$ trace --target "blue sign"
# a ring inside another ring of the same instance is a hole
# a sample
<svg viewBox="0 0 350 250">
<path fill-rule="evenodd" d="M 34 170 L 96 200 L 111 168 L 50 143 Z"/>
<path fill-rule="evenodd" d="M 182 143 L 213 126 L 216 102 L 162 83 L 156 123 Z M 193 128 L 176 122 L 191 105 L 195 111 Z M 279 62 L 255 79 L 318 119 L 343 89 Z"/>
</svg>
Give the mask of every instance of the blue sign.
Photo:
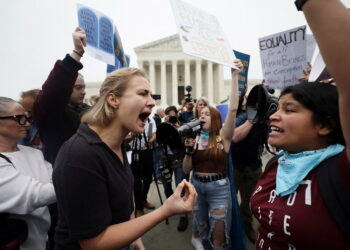
<svg viewBox="0 0 350 250">
<path fill-rule="evenodd" d="M 222 124 L 225 121 L 228 110 L 228 106 L 227 104 L 223 104 L 221 105 L 217 105 L 216 107 L 219 111 L 221 116 Z"/>
<path fill-rule="evenodd" d="M 100 49 L 106 52 L 106 53 L 113 54 L 113 38 L 114 40 L 113 31 L 113 25 L 111 21 L 107 18 L 105 17 L 101 17 L 99 23 L 99 45 Z"/>
<path fill-rule="evenodd" d="M 115 51 L 114 49 L 115 59 L 115 66 L 107 64 L 107 74 L 108 74 L 117 69 L 124 67 L 129 67 L 130 63 L 130 56 L 124 54 L 124 50 L 122 44 L 117 28 L 115 26 L 114 33 L 114 40 L 113 40 Z"/>
<path fill-rule="evenodd" d="M 79 27 L 81 27 L 86 32 L 87 44 L 93 47 L 98 48 L 98 22 L 97 15 L 91 9 L 87 8 L 80 8 L 78 11 L 78 19 Z"/>
<path fill-rule="evenodd" d="M 112 20 L 106 16 L 101 13 L 90 8 L 84 6 L 80 7 L 78 5 L 78 19 L 79 27 L 85 30 L 88 45 L 112 56 L 114 51 L 114 25 Z"/>
<path fill-rule="evenodd" d="M 239 73 L 239 76 L 238 81 L 240 94 L 244 93 L 245 92 L 247 88 L 248 72 L 250 60 L 250 55 L 234 50 L 233 51 L 237 59 L 241 60 L 241 63 L 242 61 L 244 67 L 242 72 Z"/>
<path fill-rule="evenodd" d="M 126 55 L 124 55 L 126 59 L 127 64 L 124 67 L 124 65 L 116 55 L 115 58 L 115 65 L 111 65 L 107 64 L 107 74 L 108 74 L 117 69 L 125 67 L 129 67 L 130 61 L 130 56 Z"/>
</svg>

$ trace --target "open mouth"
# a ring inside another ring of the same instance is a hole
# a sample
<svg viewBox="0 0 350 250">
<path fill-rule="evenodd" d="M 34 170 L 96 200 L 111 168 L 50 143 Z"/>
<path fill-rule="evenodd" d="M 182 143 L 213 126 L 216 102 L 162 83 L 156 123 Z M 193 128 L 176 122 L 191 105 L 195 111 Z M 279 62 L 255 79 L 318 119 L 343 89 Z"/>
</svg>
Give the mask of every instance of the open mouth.
<svg viewBox="0 0 350 250">
<path fill-rule="evenodd" d="M 269 130 L 270 134 L 272 132 L 279 133 L 283 133 L 284 131 L 284 130 L 278 127 L 274 126 L 270 126 Z"/>
<path fill-rule="evenodd" d="M 145 123 L 148 118 L 150 114 L 150 112 L 143 112 L 139 115 L 139 119 L 143 122 Z"/>
</svg>

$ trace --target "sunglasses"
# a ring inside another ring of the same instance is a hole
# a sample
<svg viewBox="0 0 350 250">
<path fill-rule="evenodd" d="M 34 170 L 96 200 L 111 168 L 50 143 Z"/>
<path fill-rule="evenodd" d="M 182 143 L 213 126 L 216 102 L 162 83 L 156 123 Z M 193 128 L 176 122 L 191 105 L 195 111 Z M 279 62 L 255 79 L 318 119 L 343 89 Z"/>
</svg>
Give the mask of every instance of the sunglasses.
<svg viewBox="0 0 350 250">
<path fill-rule="evenodd" d="M 28 115 L 22 114 L 24 115 L 16 115 L 0 117 L 0 120 L 7 119 L 11 119 L 17 121 L 18 124 L 21 125 L 25 125 L 27 121 L 28 122 L 31 123 L 32 121 L 31 117 L 26 116 Z"/>
</svg>

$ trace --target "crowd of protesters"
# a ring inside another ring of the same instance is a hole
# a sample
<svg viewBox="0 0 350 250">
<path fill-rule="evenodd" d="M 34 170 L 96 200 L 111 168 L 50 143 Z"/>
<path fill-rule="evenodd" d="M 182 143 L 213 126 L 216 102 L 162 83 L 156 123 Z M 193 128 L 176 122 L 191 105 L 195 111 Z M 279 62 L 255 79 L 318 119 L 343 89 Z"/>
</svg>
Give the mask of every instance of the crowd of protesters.
<svg viewBox="0 0 350 250">
<path fill-rule="evenodd" d="M 0 249 L 145 249 L 141 236 L 160 222 L 175 214 L 179 214 L 178 232 L 184 232 L 190 223 L 188 213 L 193 213 L 191 244 L 196 249 L 244 249 L 245 237 L 255 244 L 256 249 L 350 249 L 350 165 L 349 161 L 350 125 L 350 71 L 346 68 L 350 63 L 350 51 L 347 45 L 350 35 L 350 14 L 339 0 L 296 0 L 297 8 L 303 12 L 313 32 L 329 72 L 334 80 L 325 79 L 321 82 L 307 82 L 307 77 L 299 84 L 284 88 L 281 92 L 275 112 L 268 115 L 251 117 L 246 106 L 246 96 L 238 93 L 238 74 L 244 66 L 238 59 L 234 62 L 237 68 L 231 70 L 232 82 L 227 117 L 223 122 L 219 111 L 203 97 L 185 98 L 180 106 L 158 107 L 152 118 L 152 110 L 155 106 L 149 81 L 144 72 L 136 68 L 122 68 L 110 73 L 102 83 L 99 94 L 89 105 L 85 104 L 85 81 L 79 70 L 83 68 L 81 61 L 86 48 L 86 33 L 79 27 L 73 33 L 73 51 L 57 61 L 41 89 L 22 92 L 20 103 L 6 97 L 0 97 Z M 175 150 L 157 138 L 157 131 L 164 122 L 176 130 L 198 120 L 201 128 L 195 136 L 183 138 L 183 150 Z M 164 186 L 165 202 L 157 209 L 147 197 L 152 181 Z M 268 162 L 263 171 L 261 156 L 267 143 L 279 152 Z M 236 191 L 241 195 L 240 210 L 237 205 Z M 257 227 L 253 225 L 253 215 L 259 223 Z M 239 234 L 239 228 L 245 233 Z M 172 181 L 174 176 L 175 190 Z"/>
</svg>

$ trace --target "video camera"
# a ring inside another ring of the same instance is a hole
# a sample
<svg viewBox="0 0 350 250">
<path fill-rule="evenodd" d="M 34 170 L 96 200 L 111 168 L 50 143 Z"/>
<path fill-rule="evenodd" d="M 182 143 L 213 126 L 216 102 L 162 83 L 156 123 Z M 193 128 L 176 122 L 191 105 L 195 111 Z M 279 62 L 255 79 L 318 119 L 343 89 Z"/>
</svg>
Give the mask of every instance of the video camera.
<svg viewBox="0 0 350 250">
<path fill-rule="evenodd" d="M 250 92 L 247 99 L 247 114 L 248 120 L 252 122 L 254 124 L 258 122 L 266 122 L 273 113 L 277 111 L 278 105 L 278 98 L 271 95 L 263 84 L 260 84 L 253 87 L 253 88 Z"/>
<path fill-rule="evenodd" d="M 175 154 L 179 152 L 185 148 L 183 142 L 185 138 L 195 138 L 200 132 L 202 128 L 201 123 L 199 120 L 193 120 L 190 122 L 185 124 L 178 128 L 175 127 L 175 126 L 168 122 L 161 123 L 158 127 L 156 133 L 157 141 L 161 144 L 165 146 L 168 145 L 173 153 Z"/>
<path fill-rule="evenodd" d="M 182 165 L 182 160 L 180 161 L 176 156 L 183 154 L 185 150 L 184 139 L 190 137 L 195 138 L 202 128 L 199 120 L 194 120 L 177 128 L 174 125 L 173 126 L 169 118 L 169 122 L 164 122 L 159 125 L 156 132 L 157 141 L 164 147 L 165 151 L 165 155 L 167 159 L 167 164 L 163 164 L 160 170 L 162 174 L 164 181 L 171 182 L 171 176 L 170 166 L 178 165 Z M 174 118 L 178 121 L 176 117 Z"/>
<path fill-rule="evenodd" d="M 180 123 L 179 118 L 178 120 L 177 116 L 169 116 L 169 121 L 168 119 L 169 123 L 170 123 L 175 126 L 176 123 Z"/>
<path fill-rule="evenodd" d="M 188 94 L 183 95 L 185 96 L 185 100 L 186 104 L 188 102 L 192 102 L 193 99 L 192 98 L 191 94 L 192 90 L 192 86 L 191 85 L 187 85 L 185 88 L 185 89 L 187 93 Z"/>
</svg>

